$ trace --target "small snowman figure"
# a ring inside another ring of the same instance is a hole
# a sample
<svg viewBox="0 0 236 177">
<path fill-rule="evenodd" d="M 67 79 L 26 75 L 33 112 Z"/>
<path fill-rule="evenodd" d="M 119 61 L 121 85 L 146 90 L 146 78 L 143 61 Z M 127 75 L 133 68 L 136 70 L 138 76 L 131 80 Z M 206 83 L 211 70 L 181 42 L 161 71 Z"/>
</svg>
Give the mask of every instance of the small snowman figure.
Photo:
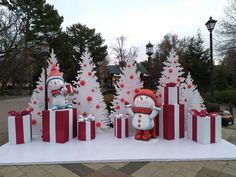
<svg viewBox="0 0 236 177">
<path fill-rule="evenodd" d="M 61 75 L 61 74 L 58 70 L 55 64 L 53 64 L 50 72 L 47 79 L 46 83 L 50 92 L 52 96 L 52 110 L 70 108 L 72 108 L 72 106 L 68 104 L 68 101 L 66 97 L 68 93 L 66 85 L 64 80 Z"/>
<path fill-rule="evenodd" d="M 146 89 L 141 89 L 134 97 L 134 104 L 133 108 L 130 104 L 126 102 L 126 109 L 132 118 L 132 125 L 136 130 L 135 138 L 136 140 L 140 140 L 149 141 L 151 137 L 152 138 L 156 138 L 157 136 L 157 128 L 156 117 L 158 114 L 160 110 L 158 101 L 154 92 L 150 90 Z"/>
</svg>

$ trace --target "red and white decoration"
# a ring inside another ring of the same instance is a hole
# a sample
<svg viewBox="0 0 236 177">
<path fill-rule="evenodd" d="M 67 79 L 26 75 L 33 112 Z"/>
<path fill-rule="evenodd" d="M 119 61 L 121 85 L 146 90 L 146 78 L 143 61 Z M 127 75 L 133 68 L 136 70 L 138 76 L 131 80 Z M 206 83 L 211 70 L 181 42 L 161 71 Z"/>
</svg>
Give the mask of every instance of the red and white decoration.
<svg viewBox="0 0 236 177">
<path fill-rule="evenodd" d="M 75 129 L 77 115 L 76 117 L 76 109 L 64 109 L 54 110 L 48 109 L 50 110 L 44 110 L 42 114 L 43 114 L 42 121 L 43 121 L 42 128 L 43 131 L 42 134 L 43 141 L 55 143 L 64 143 L 68 141 L 73 138 L 76 134 Z"/>
<path fill-rule="evenodd" d="M 216 113 L 208 113 L 205 111 L 203 111 L 199 112 L 195 110 L 190 113 L 188 118 L 187 119 L 187 137 L 192 140 L 203 144 L 218 143 L 221 141 L 221 116 L 220 116 Z"/>
<path fill-rule="evenodd" d="M 95 139 L 96 135 L 95 123 L 95 119 L 93 115 L 91 114 L 89 114 L 88 117 L 84 117 L 83 115 L 78 116 L 80 117 L 78 121 L 78 127 L 77 131 L 78 135 L 78 140 L 85 141 L 87 141 Z"/>
<path fill-rule="evenodd" d="M 125 108 L 125 104 L 124 104 L 126 101 L 133 105 L 133 99 L 136 93 L 138 93 L 141 88 L 143 87 L 143 83 L 140 79 L 140 72 L 137 71 L 137 67 L 135 59 L 131 52 L 130 54 L 129 52 L 126 62 L 127 62 L 126 66 L 122 69 L 121 68 L 122 73 L 119 80 L 115 86 L 116 94 L 112 102 L 112 106 L 111 107 L 113 111 L 111 112 L 110 117 L 112 119 L 118 114 L 125 114 L 128 112 Z M 132 128 L 131 120 L 130 119 L 129 126 L 129 130 L 133 130 L 134 132 L 134 128 Z"/>
<path fill-rule="evenodd" d="M 32 138 L 32 131 L 31 120 L 31 116 L 29 112 L 27 111 L 18 112 L 14 111 L 9 111 L 8 122 L 8 131 L 9 143 L 12 144 L 19 144 L 30 143 Z"/>
<path fill-rule="evenodd" d="M 171 140 L 182 138 L 184 138 L 184 134 L 185 130 L 184 126 L 184 105 L 180 104 L 176 104 L 174 105 L 162 105 L 159 117 L 159 136 L 164 139 Z"/>
<path fill-rule="evenodd" d="M 166 83 L 164 87 L 163 85 L 161 88 L 161 95 L 164 95 L 161 98 L 161 103 L 163 104 L 170 105 L 179 104 L 179 100 L 180 92 L 179 94 L 180 87 L 179 89 L 180 84 L 176 83 Z"/>
<path fill-rule="evenodd" d="M 75 89 L 75 94 L 74 96 L 76 104 L 72 106 L 78 109 L 78 115 L 82 115 L 86 117 L 91 113 L 94 115 L 96 128 L 98 132 L 102 132 L 104 131 L 102 130 L 107 128 L 108 120 L 108 113 L 101 90 L 99 83 L 97 80 L 96 72 L 95 70 L 95 66 L 93 63 L 89 53 L 86 51 L 83 55 L 82 57 L 81 70 L 79 71 L 75 81 L 74 82 L 76 88 Z"/>
<path fill-rule="evenodd" d="M 184 138 L 185 126 L 185 116 L 184 118 L 185 113 L 184 106 L 183 104 L 179 104 L 179 87 L 177 84 L 173 83 L 167 83 L 167 85 L 160 89 L 163 90 L 162 94 L 163 92 L 162 104 L 161 109 L 159 117 L 159 135 L 160 137 L 168 140 L 172 140 L 182 138 Z"/>
<path fill-rule="evenodd" d="M 114 133 L 115 137 L 120 138 L 127 138 L 129 135 L 129 117 L 128 115 L 120 114 L 118 115 L 116 115 L 114 121 Z"/>
<path fill-rule="evenodd" d="M 180 84 L 183 82 L 184 82 L 184 78 L 182 76 L 184 72 L 182 71 L 183 69 L 178 61 L 179 60 L 178 56 L 174 50 L 172 49 L 169 54 L 166 61 L 164 63 L 163 61 L 164 68 L 163 66 L 163 70 L 161 73 L 161 79 L 160 77 L 159 82 L 158 90 L 157 92 L 161 95 L 158 97 L 162 99 L 163 95 L 162 94 L 164 93 L 161 93 L 162 87 L 169 83 L 173 83 Z M 160 100 L 163 105 L 163 100 Z"/>
</svg>

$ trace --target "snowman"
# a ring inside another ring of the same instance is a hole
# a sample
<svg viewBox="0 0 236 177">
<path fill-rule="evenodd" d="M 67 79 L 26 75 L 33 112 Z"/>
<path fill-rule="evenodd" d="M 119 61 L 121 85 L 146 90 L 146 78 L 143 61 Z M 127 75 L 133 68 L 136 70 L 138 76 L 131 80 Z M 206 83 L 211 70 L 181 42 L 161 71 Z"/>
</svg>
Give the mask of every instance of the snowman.
<svg viewBox="0 0 236 177">
<path fill-rule="evenodd" d="M 126 102 L 126 109 L 132 118 L 132 125 L 136 130 L 135 138 L 136 140 L 140 140 L 149 141 L 151 137 L 152 138 L 156 138 L 157 136 L 157 128 L 156 117 L 160 111 L 159 104 L 157 101 L 155 93 L 153 91 L 146 89 L 141 89 L 134 97 L 134 104 L 133 108 L 130 104 Z"/>
<path fill-rule="evenodd" d="M 50 72 L 48 76 L 46 84 L 47 84 L 48 89 L 50 92 L 52 96 L 52 110 L 70 108 L 72 108 L 72 106 L 68 104 L 68 101 L 66 97 L 68 92 L 67 89 L 65 82 L 57 68 L 55 64 L 53 64 Z"/>
</svg>

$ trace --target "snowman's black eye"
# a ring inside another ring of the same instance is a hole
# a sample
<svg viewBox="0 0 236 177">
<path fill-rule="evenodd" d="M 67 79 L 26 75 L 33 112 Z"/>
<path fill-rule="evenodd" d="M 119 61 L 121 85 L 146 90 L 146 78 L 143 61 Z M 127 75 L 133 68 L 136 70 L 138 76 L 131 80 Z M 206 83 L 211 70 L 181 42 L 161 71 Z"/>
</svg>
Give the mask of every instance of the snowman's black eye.
<svg viewBox="0 0 236 177">
<path fill-rule="evenodd" d="M 146 99 L 148 99 L 148 96 L 146 96 Z"/>
</svg>

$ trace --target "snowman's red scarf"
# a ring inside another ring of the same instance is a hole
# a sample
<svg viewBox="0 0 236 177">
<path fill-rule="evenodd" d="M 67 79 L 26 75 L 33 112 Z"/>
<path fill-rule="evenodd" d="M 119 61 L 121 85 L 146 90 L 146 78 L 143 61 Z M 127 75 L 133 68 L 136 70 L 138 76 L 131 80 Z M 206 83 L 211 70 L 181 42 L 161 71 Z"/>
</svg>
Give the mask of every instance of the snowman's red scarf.
<svg viewBox="0 0 236 177">
<path fill-rule="evenodd" d="M 141 113 L 150 115 L 152 111 L 152 109 L 148 108 L 138 107 L 134 107 L 133 105 L 132 109 L 134 113 Z"/>
<path fill-rule="evenodd" d="M 51 92 L 52 96 L 57 96 L 61 94 L 60 92 L 63 87 L 59 87 L 61 88 L 53 90 Z"/>
</svg>

